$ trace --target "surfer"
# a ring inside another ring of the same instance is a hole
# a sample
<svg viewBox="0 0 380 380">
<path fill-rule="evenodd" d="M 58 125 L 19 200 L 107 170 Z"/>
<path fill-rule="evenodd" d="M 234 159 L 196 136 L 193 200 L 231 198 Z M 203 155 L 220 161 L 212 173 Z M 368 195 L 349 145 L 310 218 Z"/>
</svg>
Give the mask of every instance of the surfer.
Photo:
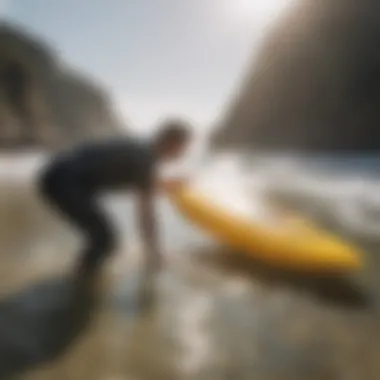
<svg viewBox="0 0 380 380">
<path fill-rule="evenodd" d="M 128 137 L 110 140 L 86 143 L 69 151 L 58 154 L 42 171 L 39 178 L 39 187 L 42 197 L 56 209 L 64 217 L 81 232 L 87 243 L 82 253 L 77 270 L 80 277 L 94 272 L 115 248 L 116 243 L 114 231 L 108 219 L 98 203 L 98 196 L 106 192 L 119 189 L 135 191 L 138 196 L 138 214 L 143 241 L 146 247 L 147 268 L 149 272 L 157 270 L 161 264 L 161 256 L 157 233 L 157 220 L 154 210 L 154 194 L 158 184 L 156 178 L 157 164 L 178 159 L 183 155 L 191 139 L 191 130 L 185 121 L 172 119 L 163 123 L 152 140 L 141 140 Z M 184 183 L 179 179 L 161 183 L 158 187 L 164 186 L 168 191 Z"/>
</svg>

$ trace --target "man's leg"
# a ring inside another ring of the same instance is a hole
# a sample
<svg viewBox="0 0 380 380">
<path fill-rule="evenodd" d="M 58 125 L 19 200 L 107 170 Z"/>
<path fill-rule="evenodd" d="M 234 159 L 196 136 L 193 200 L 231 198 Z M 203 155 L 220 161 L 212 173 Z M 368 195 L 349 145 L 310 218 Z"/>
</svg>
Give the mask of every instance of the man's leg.
<svg viewBox="0 0 380 380">
<path fill-rule="evenodd" d="M 97 269 L 104 260 L 105 260 L 115 247 L 115 241 L 114 232 L 111 225 L 92 195 L 87 192 L 82 190 L 74 181 L 70 182 L 70 178 L 64 178 L 64 180 L 50 184 L 44 187 L 43 193 L 52 206 L 59 211 L 62 216 L 75 227 L 81 231 L 86 241 L 86 245 L 81 255 L 81 260 L 79 270 L 82 272 L 90 272 Z"/>
<path fill-rule="evenodd" d="M 82 208 L 80 216 L 75 218 L 74 223 L 75 224 L 84 231 L 87 239 L 85 249 L 83 250 L 79 270 L 84 272 L 96 270 L 112 252 L 116 247 L 114 232 L 108 219 L 100 209 L 95 201 L 89 203 L 87 199 L 87 205 Z"/>
</svg>

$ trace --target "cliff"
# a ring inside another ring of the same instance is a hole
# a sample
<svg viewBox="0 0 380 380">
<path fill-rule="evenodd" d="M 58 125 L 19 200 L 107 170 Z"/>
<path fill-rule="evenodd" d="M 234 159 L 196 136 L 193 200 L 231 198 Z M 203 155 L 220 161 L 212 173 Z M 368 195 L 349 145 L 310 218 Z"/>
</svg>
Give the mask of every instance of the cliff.
<svg viewBox="0 0 380 380">
<path fill-rule="evenodd" d="M 120 133 L 121 129 L 121 123 L 113 112 L 110 100 L 105 89 L 88 78 L 82 73 L 70 69 L 48 45 L 13 25 L 2 23 L 0 27 L 0 148 L 27 147 L 35 146 L 42 147 L 54 147 L 61 146 L 85 139 L 105 135 Z"/>
<path fill-rule="evenodd" d="M 220 148 L 227 147 L 234 147 L 254 149 L 308 151 L 323 151 L 376 150 L 380 149 L 380 56 L 379 52 L 380 30 L 380 3 L 375 0 L 340 0 L 328 1 L 300 0 L 296 5 L 289 9 L 267 34 L 257 58 L 230 107 L 213 139 L 213 145 Z"/>
</svg>

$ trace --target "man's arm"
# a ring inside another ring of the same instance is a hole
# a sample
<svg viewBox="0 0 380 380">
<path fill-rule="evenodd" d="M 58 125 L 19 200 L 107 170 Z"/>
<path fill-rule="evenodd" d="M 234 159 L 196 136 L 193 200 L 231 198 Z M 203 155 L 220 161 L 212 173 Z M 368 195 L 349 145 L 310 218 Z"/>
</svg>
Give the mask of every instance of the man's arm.
<svg viewBox="0 0 380 380">
<path fill-rule="evenodd" d="M 158 240 L 157 221 L 155 215 L 155 207 L 154 203 L 155 199 L 154 195 L 154 188 L 145 188 L 139 191 L 138 213 L 139 213 L 140 228 L 144 245 L 145 245 L 146 253 L 148 262 L 147 263 L 149 270 L 154 270 L 159 269 L 161 259 L 160 254 Z"/>
</svg>

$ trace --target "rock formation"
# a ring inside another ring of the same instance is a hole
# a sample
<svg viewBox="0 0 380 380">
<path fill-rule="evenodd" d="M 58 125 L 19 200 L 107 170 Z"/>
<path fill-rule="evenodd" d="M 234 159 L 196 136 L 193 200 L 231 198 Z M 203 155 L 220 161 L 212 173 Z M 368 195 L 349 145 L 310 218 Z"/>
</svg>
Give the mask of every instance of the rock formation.
<svg viewBox="0 0 380 380">
<path fill-rule="evenodd" d="M 7 23 L 1 23 L 0 31 L 0 148 L 27 147 L 35 146 L 44 147 L 53 147 L 66 145 L 81 140 L 99 136 L 120 133 L 121 129 L 121 123 L 113 112 L 110 101 L 105 90 L 83 74 L 70 69 L 62 62 L 52 49 L 42 42 L 16 27 Z"/>
<path fill-rule="evenodd" d="M 280 19 L 268 33 L 251 71 L 244 79 L 244 84 L 235 98 L 213 139 L 214 147 L 235 147 L 252 149 L 310 151 L 362 151 L 378 150 L 380 145 L 380 3 L 376 0 L 320 0 L 299 0 L 297 4 L 290 8 Z"/>
</svg>

